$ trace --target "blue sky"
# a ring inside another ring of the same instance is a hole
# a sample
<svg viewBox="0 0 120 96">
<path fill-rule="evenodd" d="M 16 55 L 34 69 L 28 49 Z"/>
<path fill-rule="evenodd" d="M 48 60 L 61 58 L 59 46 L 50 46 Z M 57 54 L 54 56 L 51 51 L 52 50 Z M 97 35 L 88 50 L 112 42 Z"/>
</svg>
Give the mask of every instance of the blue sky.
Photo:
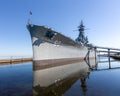
<svg viewBox="0 0 120 96">
<path fill-rule="evenodd" d="M 73 30 L 77 30 L 77 26 L 79 26 L 81 20 L 83 20 L 84 24 L 89 30 L 86 30 L 85 33 L 88 36 L 89 42 L 95 45 L 109 47 L 120 48 L 120 37 L 119 39 L 120 33 L 120 0 L 0 0 L 0 56 L 32 56 L 32 50 L 31 39 L 28 31 L 26 28 L 27 21 L 29 17 L 29 11 L 31 10 L 33 14 L 32 13 L 31 19 L 31 23 L 35 24 L 48 26 L 51 27 L 57 31 L 61 33 L 74 39 L 78 36 L 78 32 Z"/>
</svg>

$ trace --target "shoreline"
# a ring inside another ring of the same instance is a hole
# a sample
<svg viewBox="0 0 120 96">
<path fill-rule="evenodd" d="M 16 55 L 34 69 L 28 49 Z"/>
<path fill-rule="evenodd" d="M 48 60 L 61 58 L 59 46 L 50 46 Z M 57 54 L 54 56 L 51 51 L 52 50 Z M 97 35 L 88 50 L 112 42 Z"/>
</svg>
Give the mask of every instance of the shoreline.
<svg viewBox="0 0 120 96">
<path fill-rule="evenodd" d="M 15 64 L 23 62 L 28 62 L 32 61 L 32 58 L 20 58 L 16 59 L 1 59 L 0 61 L 0 65 L 11 64 Z"/>
</svg>

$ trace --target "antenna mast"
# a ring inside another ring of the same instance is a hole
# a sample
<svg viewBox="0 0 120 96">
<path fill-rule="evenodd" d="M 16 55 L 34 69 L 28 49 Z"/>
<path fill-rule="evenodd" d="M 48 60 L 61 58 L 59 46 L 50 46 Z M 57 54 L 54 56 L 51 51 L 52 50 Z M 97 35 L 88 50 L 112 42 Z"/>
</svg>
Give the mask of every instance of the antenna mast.
<svg viewBox="0 0 120 96">
<path fill-rule="evenodd" d="M 81 20 L 80 26 L 78 26 L 79 35 L 78 36 L 76 39 L 77 42 L 82 44 L 85 45 L 88 43 L 88 39 L 86 35 L 85 37 L 84 30 L 85 30 L 84 27 L 86 26 L 83 25 L 83 21 Z"/>
</svg>

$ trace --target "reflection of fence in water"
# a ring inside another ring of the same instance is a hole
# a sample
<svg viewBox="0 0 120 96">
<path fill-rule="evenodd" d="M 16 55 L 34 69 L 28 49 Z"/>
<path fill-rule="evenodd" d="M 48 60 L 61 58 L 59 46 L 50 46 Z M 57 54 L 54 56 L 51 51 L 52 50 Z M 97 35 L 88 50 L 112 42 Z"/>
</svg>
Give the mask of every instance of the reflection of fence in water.
<svg viewBox="0 0 120 96">
<path fill-rule="evenodd" d="M 105 62 L 107 66 L 108 64 L 108 69 L 110 69 L 114 66 L 111 66 L 114 64 L 110 62 L 115 62 L 119 60 L 113 59 L 117 54 L 120 54 L 120 49 L 114 48 L 102 47 L 96 46 L 95 48 L 98 54 L 98 61 L 96 65 L 97 66 L 96 69 L 98 68 L 98 64 L 99 66 L 101 62 L 103 66 L 103 62 L 105 65 Z M 120 55 L 119 58 L 120 60 Z M 118 57 L 118 56 L 117 55 L 117 57 Z M 113 57 L 113 58 L 112 59 L 112 57 Z M 116 65 L 116 67 L 117 67 L 117 66 Z"/>
<path fill-rule="evenodd" d="M 111 57 L 101 57 L 103 56 L 99 57 L 98 66 L 99 67 L 108 67 L 108 69 L 110 69 L 114 67 L 119 67 L 120 65 L 120 64 L 118 65 L 119 60 L 114 59 Z M 109 61 L 109 59 L 110 59 L 110 60 Z"/>
</svg>

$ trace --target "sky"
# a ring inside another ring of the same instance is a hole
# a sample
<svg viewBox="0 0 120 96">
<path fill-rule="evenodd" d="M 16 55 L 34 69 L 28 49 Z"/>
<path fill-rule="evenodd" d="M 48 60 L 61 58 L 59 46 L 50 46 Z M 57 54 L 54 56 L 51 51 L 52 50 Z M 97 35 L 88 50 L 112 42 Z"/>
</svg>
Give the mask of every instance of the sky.
<svg viewBox="0 0 120 96">
<path fill-rule="evenodd" d="M 44 25 L 50 27 L 59 32 L 73 39 L 76 39 L 79 33 L 76 31 L 82 19 L 86 29 L 84 34 L 88 36 L 89 43 L 90 43 L 97 46 L 109 47 L 120 48 L 120 0 L 0 0 L 0 56 L 32 56 L 32 47 L 30 35 L 26 27 L 27 22 L 29 17 L 31 20 L 31 24 Z M 31 16 L 29 16 L 29 11 L 33 12 Z"/>
</svg>

